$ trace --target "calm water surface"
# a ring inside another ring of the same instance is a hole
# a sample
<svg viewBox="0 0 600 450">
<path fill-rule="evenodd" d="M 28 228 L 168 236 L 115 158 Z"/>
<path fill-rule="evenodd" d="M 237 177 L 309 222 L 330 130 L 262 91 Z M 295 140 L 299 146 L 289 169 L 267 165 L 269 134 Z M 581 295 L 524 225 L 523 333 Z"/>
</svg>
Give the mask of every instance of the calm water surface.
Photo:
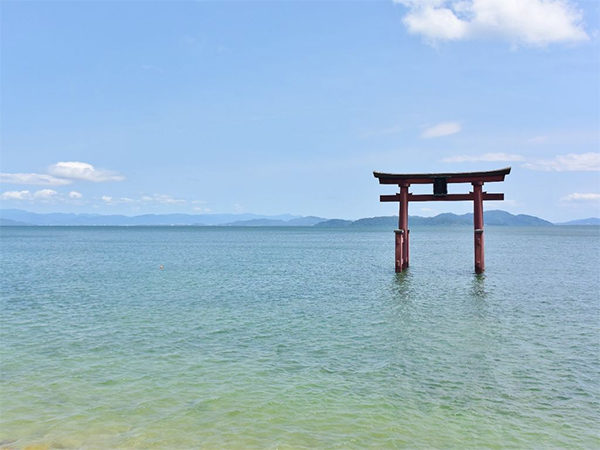
<svg viewBox="0 0 600 450">
<path fill-rule="evenodd" d="M 61 448 L 138 448 L 459 447 L 600 447 L 600 228 L 592 227 L 510 228 L 488 227 L 486 234 L 486 275 L 473 275 L 472 229 L 417 227 L 411 231 L 411 268 L 404 274 L 393 273 L 393 231 L 365 230 L 194 228 L 5 227 L 1 229 L 0 445 L 15 448 L 37 445 Z"/>
</svg>

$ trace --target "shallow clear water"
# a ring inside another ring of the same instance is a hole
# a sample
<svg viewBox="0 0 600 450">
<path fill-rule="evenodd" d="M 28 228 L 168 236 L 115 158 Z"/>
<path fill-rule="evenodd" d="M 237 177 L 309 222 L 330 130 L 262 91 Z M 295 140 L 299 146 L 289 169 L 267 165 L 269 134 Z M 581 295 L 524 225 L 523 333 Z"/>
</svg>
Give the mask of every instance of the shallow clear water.
<svg viewBox="0 0 600 450">
<path fill-rule="evenodd" d="M 0 442 L 15 449 L 33 444 L 62 448 L 317 447 L 599 447 L 600 399 L 600 229 L 594 227 L 486 228 L 486 274 L 474 276 L 471 228 L 414 228 L 411 233 L 411 268 L 404 274 L 393 273 L 393 232 L 372 230 L 321 230 L 314 228 L 99 228 L 7 227 L 1 229 Z"/>
</svg>

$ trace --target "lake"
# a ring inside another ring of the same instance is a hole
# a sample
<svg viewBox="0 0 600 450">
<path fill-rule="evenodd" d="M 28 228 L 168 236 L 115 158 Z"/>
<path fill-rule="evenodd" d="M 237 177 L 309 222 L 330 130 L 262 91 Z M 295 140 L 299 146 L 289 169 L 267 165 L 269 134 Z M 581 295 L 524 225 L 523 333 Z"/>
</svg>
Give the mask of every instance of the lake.
<svg viewBox="0 0 600 450">
<path fill-rule="evenodd" d="M 411 230 L 411 268 L 395 275 L 393 230 L 361 229 L 184 227 L 3 227 L 0 231 L 1 254 L 0 393 L 0 444 L 14 449 L 34 445 L 52 448 L 204 448 L 522 447 L 600 448 L 600 228 L 596 227 L 486 227 L 486 273 L 480 276 L 473 274 L 473 228 L 464 227 L 416 227 Z"/>
</svg>

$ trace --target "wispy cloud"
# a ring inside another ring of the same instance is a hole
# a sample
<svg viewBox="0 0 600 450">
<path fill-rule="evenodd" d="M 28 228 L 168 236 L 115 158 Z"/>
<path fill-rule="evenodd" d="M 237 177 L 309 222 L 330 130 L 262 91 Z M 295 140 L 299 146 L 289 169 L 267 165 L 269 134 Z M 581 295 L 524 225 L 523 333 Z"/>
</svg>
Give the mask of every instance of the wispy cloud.
<svg viewBox="0 0 600 450">
<path fill-rule="evenodd" d="M 576 171 L 600 171 L 600 153 L 590 152 L 588 153 L 559 155 L 551 159 L 539 159 L 523 164 L 523 167 L 528 169 L 540 171 L 553 171 L 557 172 Z"/>
<path fill-rule="evenodd" d="M 444 158 L 440 161 L 447 163 L 476 162 L 523 162 L 522 167 L 528 169 L 538 171 L 553 171 L 557 172 L 580 171 L 600 171 L 600 153 L 588 152 L 590 153 L 558 155 L 553 158 L 547 159 L 537 159 L 527 158 L 522 155 L 505 153 L 489 153 L 478 155 L 457 155 Z"/>
<path fill-rule="evenodd" d="M 600 201 L 600 193 L 576 193 L 578 192 L 567 195 L 561 199 L 564 201 L 595 201 Z"/>
<path fill-rule="evenodd" d="M 32 201 L 36 200 L 45 201 L 56 198 L 58 194 L 57 191 L 50 189 L 44 189 L 33 192 L 33 193 L 28 190 L 16 191 L 6 191 L 0 194 L 0 199 L 4 200 L 27 201 Z"/>
<path fill-rule="evenodd" d="M 122 197 L 116 198 L 112 196 L 104 195 L 102 197 L 101 195 L 101 200 L 105 203 L 111 205 L 122 204 L 135 203 L 139 201 L 128 197 Z"/>
<path fill-rule="evenodd" d="M 16 191 L 6 191 L 0 194 L 0 200 L 8 201 L 47 202 L 51 201 L 55 203 L 75 203 L 80 204 L 82 200 L 86 203 L 102 204 L 114 206 L 119 205 L 130 205 L 138 207 L 140 205 L 182 205 L 187 204 L 202 205 L 206 203 L 205 201 L 198 201 L 188 202 L 187 200 L 176 198 L 167 194 L 158 194 L 146 195 L 134 198 L 125 196 L 104 195 L 85 201 L 83 194 L 77 191 L 73 191 L 62 193 L 56 191 L 52 189 L 43 189 L 35 191 L 26 190 Z M 209 208 L 203 207 L 203 211 L 210 211 Z"/>
<path fill-rule="evenodd" d="M 179 205 L 187 204 L 187 200 L 175 198 L 167 194 L 153 194 L 151 195 L 144 195 L 138 198 L 124 197 L 115 197 L 107 195 L 100 196 L 100 198 L 104 203 L 112 205 L 125 204 L 148 204 Z"/>
<path fill-rule="evenodd" d="M 453 40 L 463 40 L 487 37 L 495 37 L 507 40 L 513 44 L 523 44 L 535 46 L 542 46 L 553 43 L 583 41 L 589 38 L 582 25 L 582 13 L 568 0 L 393 0 L 407 7 L 409 11 L 403 18 L 404 23 L 410 33 L 422 35 L 425 39 L 431 42 Z"/>
<path fill-rule="evenodd" d="M 21 191 L 7 191 L 0 194 L 0 198 L 3 200 L 28 200 L 32 198 L 32 196 L 29 190 L 23 190 Z"/>
<path fill-rule="evenodd" d="M 37 191 L 33 194 L 34 199 L 40 199 L 44 200 L 45 199 L 49 199 L 54 197 L 57 195 L 57 191 L 50 189 L 43 189 Z"/>
<path fill-rule="evenodd" d="M 524 157 L 520 155 L 516 154 L 500 153 L 487 153 L 479 155 L 458 155 L 444 158 L 440 161 L 448 163 L 469 162 L 500 162 L 523 161 Z"/>
<path fill-rule="evenodd" d="M 34 185 L 38 185 L 59 186 L 71 184 L 75 180 L 80 180 L 96 182 L 115 181 L 125 180 L 123 176 L 115 172 L 96 168 L 91 164 L 83 162 L 59 162 L 48 167 L 49 174 L 31 173 L 0 173 L 0 182 L 7 184 Z"/>
<path fill-rule="evenodd" d="M 422 132 L 421 137 L 427 139 L 440 137 L 455 134 L 461 131 L 462 128 L 459 122 L 442 122 L 426 129 Z"/>
<path fill-rule="evenodd" d="M 82 180 L 94 182 L 121 181 L 125 179 L 125 177 L 115 172 L 107 170 L 94 168 L 94 166 L 88 163 L 72 161 L 70 162 L 59 162 L 49 167 L 48 172 L 57 177 L 76 180 Z"/>
<path fill-rule="evenodd" d="M 33 173 L 0 173 L 0 182 L 8 184 L 31 185 L 44 185 L 57 186 L 70 184 L 73 181 L 62 178 L 58 178 L 52 175 Z"/>
<path fill-rule="evenodd" d="M 152 195 L 147 195 L 142 197 L 141 200 L 145 202 L 153 202 L 163 204 L 185 204 L 187 200 L 174 198 L 170 195 L 166 194 L 154 194 Z"/>
</svg>

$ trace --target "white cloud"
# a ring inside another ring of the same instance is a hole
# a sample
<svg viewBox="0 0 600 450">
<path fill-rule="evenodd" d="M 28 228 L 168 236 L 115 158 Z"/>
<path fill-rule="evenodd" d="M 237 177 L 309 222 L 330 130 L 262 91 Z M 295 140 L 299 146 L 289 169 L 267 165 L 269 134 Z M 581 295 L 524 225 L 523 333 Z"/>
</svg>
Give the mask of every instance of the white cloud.
<svg viewBox="0 0 600 450">
<path fill-rule="evenodd" d="M 519 161 L 523 161 L 524 157 L 520 155 L 516 154 L 498 153 L 486 153 L 479 155 L 458 155 L 442 159 L 442 162 L 450 163 L 467 162 L 502 162 Z"/>
<path fill-rule="evenodd" d="M 433 138 L 445 136 L 455 134 L 461 131 L 461 127 L 460 123 L 456 122 L 443 122 L 429 128 L 425 129 L 421 135 L 422 138 Z"/>
<path fill-rule="evenodd" d="M 567 201 L 600 201 L 600 193 L 572 193 L 562 198 L 562 200 Z"/>
<path fill-rule="evenodd" d="M 76 191 L 72 191 L 67 195 L 72 199 L 81 199 L 83 197 L 82 194 Z"/>
<path fill-rule="evenodd" d="M 48 172 L 51 174 L 25 173 L 0 173 L 0 182 L 10 184 L 41 185 L 58 186 L 71 184 L 75 180 L 83 180 L 96 182 L 111 181 L 120 181 L 124 179 L 123 176 L 115 172 L 100 169 L 96 169 L 93 165 L 82 162 L 59 162 L 49 167 Z"/>
<path fill-rule="evenodd" d="M 474 162 L 503 162 L 524 161 L 523 167 L 531 170 L 563 172 L 570 171 L 600 171 L 600 153 L 589 152 L 589 153 L 559 155 L 551 159 L 530 159 L 518 154 L 498 153 L 487 153 L 479 155 L 458 155 L 444 158 L 440 161 L 447 163 Z"/>
<path fill-rule="evenodd" d="M 182 204 L 186 203 L 186 200 L 173 198 L 172 196 L 165 194 L 155 194 L 151 196 L 146 195 L 142 196 L 141 200 L 147 202 L 156 202 L 162 204 Z"/>
<path fill-rule="evenodd" d="M 57 195 L 57 191 L 50 189 L 43 189 L 37 191 L 33 194 L 34 199 L 49 199 Z"/>
<path fill-rule="evenodd" d="M 154 194 L 152 195 L 144 195 L 138 198 L 122 197 L 116 198 L 111 196 L 105 195 L 100 198 L 104 201 L 109 204 L 126 204 L 147 203 L 170 204 L 184 204 L 188 202 L 183 199 L 178 199 L 166 194 Z M 195 201 L 191 203 L 206 203 L 199 201 Z"/>
<path fill-rule="evenodd" d="M 107 204 L 113 205 L 138 203 L 141 200 L 137 200 L 132 198 L 126 197 L 122 197 L 116 198 L 111 196 L 105 195 L 104 195 L 100 197 L 102 201 L 103 201 Z"/>
<path fill-rule="evenodd" d="M 469 30 L 468 23 L 458 18 L 451 9 L 445 8 L 438 8 L 430 6 L 416 7 L 408 14 L 404 17 L 403 22 L 407 27 L 409 32 L 413 34 L 422 34 L 432 40 L 457 40 L 465 38 Z"/>
<path fill-rule="evenodd" d="M 172 197 L 168 195 L 158 195 L 156 196 L 155 197 L 155 201 L 165 204 L 179 204 L 186 203 L 186 201 L 182 199 L 177 199 Z"/>
<path fill-rule="evenodd" d="M 3 192 L 0 196 L 1 199 L 6 200 L 28 200 L 32 198 L 30 191 L 26 190 L 22 190 L 24 191 L 9 191 Z"/>
<path fill-rule="evenodd" d="M 118 173 L 101 169 L 96 169 L 92 164 L 81 162 L 59 162 L 49 167 L 49 172 L 53 175 L 64 178 L 96 182 L 115 181 L 120 181 L 124 180 L 124 177 Z"/>
<path fill-rule="evenodd" d="M 50 189 L 43 189 L 32 193 L 28 190 L 18 191 L 6 191 L 0 195 L 0 199 L 5 200 L 16 200 L 20 201 L 27 200 L 40 200 L 45 201 L 56 197 L 58 193 L 54 190 Z"/>
<path fill-rule="evenodd" d="M 554 171 L 558 172 L 571 171 L 600 171 L 600 153 L 590 152 L 588 153 L 559 155 L 551 159 L 543 160 L 541 159 L 530 162 L 524 164 L 523 167 L 528 169 L 542 171 Z"/>
<path fill-rule="evenodd" d="M 582 27 L 582 13 L 568 0 L 394 0 L 410 9 L 402 20 L 411 34 L 420 34 L 431 41 L 470 39 L 482 37 L 500 37 L 513 43 L 540 46 L 560 42 L 574 42 L 590 39 Z"/>
<path fill-rule="evenodd" d="M 10 184 L 40 185 L 46 185 L 57 186 L 70 184 L 72 181 L 55 177 L 51 175 L 32 173 L 0 173 L 0 182 Z"/>
</svg>

